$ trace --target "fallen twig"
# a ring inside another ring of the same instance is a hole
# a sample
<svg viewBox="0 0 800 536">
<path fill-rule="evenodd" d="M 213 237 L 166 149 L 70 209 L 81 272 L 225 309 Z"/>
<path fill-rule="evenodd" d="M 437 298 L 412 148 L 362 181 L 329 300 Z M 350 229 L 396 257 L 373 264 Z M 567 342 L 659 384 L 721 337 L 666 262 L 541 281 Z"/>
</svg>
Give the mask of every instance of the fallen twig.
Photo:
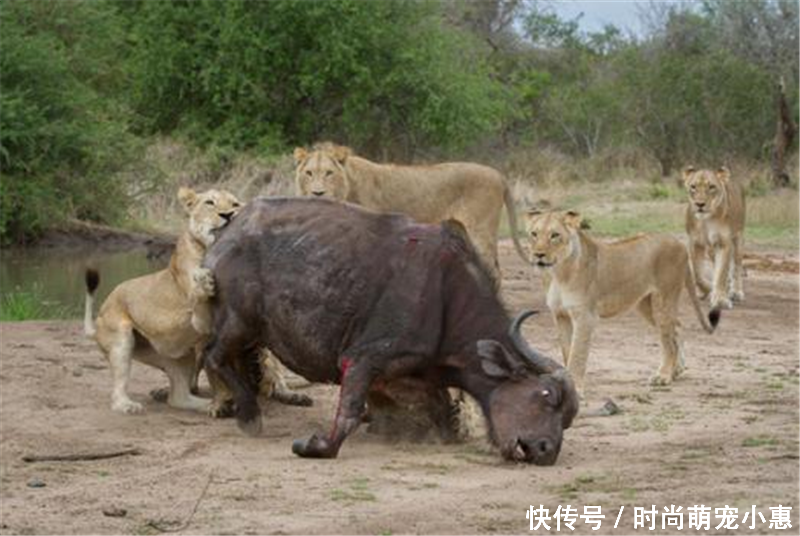
<svg viewBox="0 0 800 536">
<path fill-rule="evenodd" d="M 87 461 L 105 459 L 128 455 L 136 456 L 142 454 L 141 450 L 137 448 L 130 448 L 121 450 L 101 453 L 86 453 L 55 455 L 27 455 L 22 457 L 22 461 L 29 462 L 58 461 Z"/>
<path fill-rule="evenodd" d="M 186 520 L 182 524 L 175 528 L 168 528 L 162 525 L 163 521 L 155 520 L 148 520 L 146 525 L 162 533 L 170 533 L 179 532 L 187 528 L 191 522 L 213 479 L 214 472 L 213 470 L 209 473 L 207 481 L 202 491 L 198 497 L 190 514 Z"/>
</svg>

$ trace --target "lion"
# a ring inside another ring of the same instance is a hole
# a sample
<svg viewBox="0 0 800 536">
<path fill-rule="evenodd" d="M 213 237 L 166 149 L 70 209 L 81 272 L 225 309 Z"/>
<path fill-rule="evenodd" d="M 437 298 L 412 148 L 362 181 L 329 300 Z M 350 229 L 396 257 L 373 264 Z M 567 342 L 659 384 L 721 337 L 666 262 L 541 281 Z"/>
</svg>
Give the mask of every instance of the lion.
<svg viewBox="0 0 800 536">
<path fill-rule="evenodd" d="M 175 408 L 200 411 L 214 410 L 208 400 L 194 395 L 192 391 L 196 384 L 198 368 L 197 350 L 207 338 L 209 321 L 208 299 L 214 294 L 214 282 L 212 273 L 201 266 L 206 250 L 215 240 L 215 232 L 227 225 L 242 207 L 242 203 L 228 191 L 210 190 L 199 194 L 188 188 L 180 188 L 178 198 L 189 219 L 186 231 L 180 236 L 168 267 L 158 272 L 129 280 L 118 285 L 105 300 L 96 319 L 92 317 L 94 294 L 99 283 L 99 274 L 93 270 L 87 270 L 87 292 L 85 306 L 84 328 L 86 335 L 94 338 L 109 362 L 113 379 L 111 410 L 126 414 L 143 413 L 143 406 L 129 397 L 127 387 L 133 359 L 163 370 L 169 378 L 168 404 Z M 209 376 L 213 388 L 220 382 Z"/>
<path fill-rule="evenodd" d="M 678 315 L 679 301 L 683 288 L 687 288 L 693 308 L 704 330 L 712 334 L 720 318 L 712 313 L 706 319 L 694 290 L 695 281 L 686 247 L 677 239 L 668 235 L 642 234 L 609 243 L 597 242 L 581 230 L 582 217 L 575 211 L 532 212 L 527 215 L 526 227 L 532 260 L 537 267 L 545 271 L 546 300 L 557 325 L 564 362 L 581 394 L 583 390 L 591 336 L 598 319 L 613 317 L 635 306 L 647 322 L 659 330 L 662 349 L 662 363 L 651 379 L 653 385 L 668 385 L 684 371 L 685 365 L 682 346 L 678 333 L 679 322 Z"/>
<path fill-rule="evenodd" d="M 378 212 L 398 212 L 403 213 L 422 223 L 438 223 L 450 219 L 460 222 L 466 230 L 478 253 L 491 272 L 495 285 L 499 287 L 500 277 L 497 256 L 498 225 L 504 204 L 507 211 L 513 240 L 518 254 L 527 261 L 518 238 L 516 218 L 512 196 L 504 178 L 499 172 L 489 167 L 472 163 L 445 163 L 429 166 L 402 166 L 378 164 L 354 155 L 349 148 L 329 143 L 319 143 L 310 152 L 303 148 L 294 149 L 296 167 L 296 188 L 299 196 L 326 196 L 360 205 Z"/>
<path fill-rule="evenodd" d="M 702 297 L 710 296 L 710 307 L 718 313 L 723 308 L 730 308 L 733 302 L 744 301 L 743 277 L 743 238 L 745 222 L 745 200 L 743 187 L 731 178 L 728 168 L 721 167 L 714 171 L 706 169 L 697 170 L 691 165 L 683 170 L 683 180 L 689 196 L 689 203 L 686 210 L 686 229 L 689 239 L 689 251 L 698 286 Z M 709 257 L 713 259 L 713 281 L 710 285 L 702 275 L 702 261 Z"/>
</svg>

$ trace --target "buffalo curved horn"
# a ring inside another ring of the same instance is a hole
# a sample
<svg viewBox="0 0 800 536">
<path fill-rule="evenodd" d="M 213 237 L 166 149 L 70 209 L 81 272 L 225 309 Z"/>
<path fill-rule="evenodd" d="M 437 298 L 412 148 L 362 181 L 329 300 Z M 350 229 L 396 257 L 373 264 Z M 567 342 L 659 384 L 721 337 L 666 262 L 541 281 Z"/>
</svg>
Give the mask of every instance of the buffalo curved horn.
<svg viewBox="0 0 800 536">
<path fill-rule="evenodd" d="M 521 335 L 521 324 L 528 318 L 540 312 L 536 310 L 524 310 L 515 317 L 509 329 L 509 335 L 517 351 L 521 353 L 539 373 L 552 373 L 563 368 L 561 364 L 550 358 L 534 350 Z"/>
</svg>

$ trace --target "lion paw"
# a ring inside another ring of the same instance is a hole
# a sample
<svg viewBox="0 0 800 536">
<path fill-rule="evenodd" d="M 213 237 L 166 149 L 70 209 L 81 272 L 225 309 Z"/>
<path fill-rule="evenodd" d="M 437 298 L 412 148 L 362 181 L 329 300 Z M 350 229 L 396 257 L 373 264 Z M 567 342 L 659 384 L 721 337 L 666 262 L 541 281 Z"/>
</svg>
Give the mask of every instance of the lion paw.
<svg viewBox="0 0 800 536">
<path fill-rule="evenodd" d="M 144 406 L 137 402 L 130 400 L 117 400 L 112 405 L 112 410 L 120 413 L 132 415 L 135 414 L 140 414 L 144 412 Z"/>
<path fill-rule="evenodd" d="M 733 291 L 729 293 L 729 299 L 734 303 L 739 303 L 743 302 L 745 297 L 744 292 L 745 291 L 740 290 L 738 291 Z"/>
<path fill-rule="evenodd" d="M 672 375 L 672 379 L 674 380 L 676 379 L 685 373 L 686 369 L 685 365 L 679 364 L 673 371 Z"/>
<path fill-rule="evenodd" d="M 215 279 L 212 271 L 206 268 L 195 268 L 192 273 L 192 277 L 194 288 L 194 292 L 197 298 L 202 299 L 207 299 L 213 297 L 216 291 Z"/>
<path fill-rule="evenodd" d="M 727 297 L 723 297 L 718 295 L 712 295 L 711 300 L 711 305 L 712 309 L 722 308 L 727 309 L 732 309 L 732 303 Z"/>
<path fill-rule="evenodd" d="M 650 378 L 650 386 L 664 386 L 672 384 L 672 374 L 663 375 L 661 371 Z"/>
</svg>

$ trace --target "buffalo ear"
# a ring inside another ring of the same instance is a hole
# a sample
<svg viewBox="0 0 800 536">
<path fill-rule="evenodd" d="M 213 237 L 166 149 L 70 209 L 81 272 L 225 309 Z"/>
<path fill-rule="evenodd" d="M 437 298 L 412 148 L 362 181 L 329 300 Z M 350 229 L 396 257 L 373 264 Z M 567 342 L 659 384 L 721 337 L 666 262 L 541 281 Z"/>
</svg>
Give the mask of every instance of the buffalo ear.
<svg viewBox="0 0 800 536">
<path fill-rule="evenodd" d="M 488 339 L 484 339 L 477 342 L 477 352 L 481 359 L 481 366 L 483 371 L 489 376 L 495 378 L 507 378 L 520 375 L 525 371 L 524 364 L 509 353 L 502 344 L 494 340 Z"/>
<path fill-rule="evenodd" d="M 180 187 L 177 194 L 177 198 L 186 212 L 189 213 L 196 203 L 197 201 L 197 196 L 196 192 L 192 189 L 187 187 Z"/>
<path fill-rule="evenodd" d="M 562 402 L 561 406 L 562 416 L 562 425 L 563 429 L 568 429 L 571 425 L 580 408 L 580 398 L 570 374 L 566 369 L 563 368 L 556 371 L 552 374 L 553 378 L 558 381 L 562 389 Z"/>
</svg>

